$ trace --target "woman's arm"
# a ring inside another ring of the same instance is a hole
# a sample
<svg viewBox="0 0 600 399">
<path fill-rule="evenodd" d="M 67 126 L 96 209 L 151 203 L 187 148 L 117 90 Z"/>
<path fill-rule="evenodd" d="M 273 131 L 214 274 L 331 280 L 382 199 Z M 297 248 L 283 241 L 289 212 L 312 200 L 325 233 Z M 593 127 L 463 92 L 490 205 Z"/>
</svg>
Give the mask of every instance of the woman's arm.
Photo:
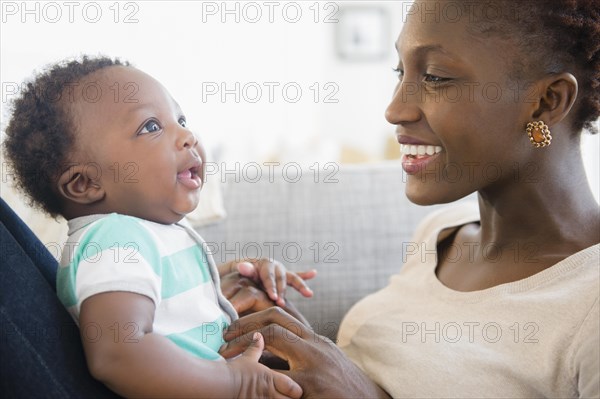
<svg viewBox="0 0 600 399">
<path fill-rule="evenodd" d="M 122 396 L 153 397 L 252 397 L 258 396 L 300 397 L 302 391 L 289 377 L 270 370 L 257 362 L 264 346 L 260 334 L 254 337 L 251 347 L 244 351 L 243 355 L 230 362 L 218 362 L 197 358 L 189 354 L 165 337 L 152 332 L 155 306 L 152 300 L 145 296 L 127 292 L 108 292 L 95 295 L 85 300 L 81 306 L 80 319 L 81 336 L 89 368 L 93 376 L 107 385 L 111 389 Z"/>
<path fill-rule="evenodd" d="M 266 348 L 289 363 L 290 371 L 283 372 L 300 384 L 304 392 L 304 398 L 324 398 L 328 397 L 345 398 L 391 398 L 388 394 L 376 384 L 350 360 L 343 353 L 331 340 L 316 334 L 307 327 L 278 308 L 271 308 L 267 310 L 246 316 L 232 323 L 225 333 L 225 340 L 229 342 L 221 349 L 221 354 L 226 357 L 231 357 L 240 353 L 248 344 L 253 332 L 258 331 L 265 337 Z"/>
</svg>

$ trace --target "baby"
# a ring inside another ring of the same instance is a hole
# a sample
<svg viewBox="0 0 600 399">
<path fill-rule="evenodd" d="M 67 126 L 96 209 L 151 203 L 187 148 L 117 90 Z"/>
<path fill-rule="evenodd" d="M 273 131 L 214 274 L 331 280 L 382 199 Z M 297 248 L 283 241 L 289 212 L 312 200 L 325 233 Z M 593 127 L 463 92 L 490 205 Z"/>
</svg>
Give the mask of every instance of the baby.
<svg viewBox="0 0 600 399">
<path fill-rule="evenodd" d="M 14 167 L 18 184 L 36 204 L 53 216 L 61 215 L 69 221 L 69 237 L 64 249 L 57 278 L 58 296 L 79 325 L 87 362 L 92 375 L 120 395 L 148 397 L 300 397 L 303 391 L 292 379 L 258 363 L 264 347 L 262 335 L 255 334 L 254 341 L 242 355 L 226 362 L 219 354 L 223 330 L 238 316 L 232 305 L 224 296 L 219 285 L 219 272 L 203 241 L 182 219 L 196 208 L 204 180 L 205 151 L 195 135 L 186 127 L 186 119 L 179 106 L 160 83 L 145 73 L 117 60 L 85 57 L 81 60 L 58 64 L 29 84 L 14 104 L 13 115 L 7 129 L 6 152 Z M 278 263 L 266 259 L 223 265 L 222 273 L 238 268 L 242 274 L 252 276 L 273 302 L 282 305 L 286 281 L 305 296 L 312 296 L 303 280 L 314 276 L 311 272 L 296 274 L 287 271 Z"/>
</svg>

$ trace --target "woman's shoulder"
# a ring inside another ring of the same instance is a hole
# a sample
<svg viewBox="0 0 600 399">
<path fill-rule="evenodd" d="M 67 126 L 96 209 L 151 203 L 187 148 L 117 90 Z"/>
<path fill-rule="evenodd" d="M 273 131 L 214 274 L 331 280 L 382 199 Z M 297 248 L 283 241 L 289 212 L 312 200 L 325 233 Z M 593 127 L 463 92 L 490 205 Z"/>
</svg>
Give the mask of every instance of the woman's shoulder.
<svg viewBox="0 0 600 399">
<path fill-rule="evenodd" d="M 426 240 L 430 235 L 445 229 L 462 225 L 468 223 L 476 221 L 480 219 L 478 204 L 474 201 L 464 201 L 439 208 L 433 211 L 424 218 L 418 225 L 413 236 L 414 241 L 420 242 Z"/>
</svg>

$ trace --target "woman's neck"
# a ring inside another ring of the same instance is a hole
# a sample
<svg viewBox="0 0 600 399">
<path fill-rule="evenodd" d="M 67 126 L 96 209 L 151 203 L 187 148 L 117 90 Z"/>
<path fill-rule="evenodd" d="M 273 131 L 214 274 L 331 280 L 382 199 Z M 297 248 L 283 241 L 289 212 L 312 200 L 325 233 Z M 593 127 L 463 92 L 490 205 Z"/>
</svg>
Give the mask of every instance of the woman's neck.
<svg viewBox="0 0 600 399">
<path fill-rule="evenodd" d="M 511 184 L 507 184 L 485 191 L 479 192 L 479 204 L 481 220 L 480 236 L 482 244 L 491 243 L 500 246 L 529 243 L 548 253 L 562 253 L 585 248 L 600 241 L 600 214 L 598 205 L 589 187 L 578 144 L 569 148 L 566 154 L 557 154 L 556 158 L 547 156 L 536 160 L 536 171 L 526 176 L 520 176 Z"/>
</svg>

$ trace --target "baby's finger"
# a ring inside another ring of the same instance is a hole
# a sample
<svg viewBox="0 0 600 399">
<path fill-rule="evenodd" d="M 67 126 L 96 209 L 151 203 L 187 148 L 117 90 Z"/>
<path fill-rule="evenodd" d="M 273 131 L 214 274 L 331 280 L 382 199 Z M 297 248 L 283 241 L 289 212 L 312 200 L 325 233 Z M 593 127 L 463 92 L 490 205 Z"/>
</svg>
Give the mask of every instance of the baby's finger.
<svg viewBox="0 0 600 399">
<path fill-rule="evenodd" d="M 277 285 L 275 276 L 276 262 L 268 259 L 264 259 L 260 261 L 259 269 L 260 279 L 263 285 L 265 291 L 268 295 L 270 299 L 276 302 L 279 299 L 278 294 Z"/>
<path fill-rule="evenodd" d="M 286 270 L 284 266 L 277 262 L 273 262 L 275 263 L 275 274 L 277 290 L 278 298 L 276 302 L 281 307 L 285 306 L 285 293 L 287 282 Z"/>
<path fill-rule="evenodd" d="M 308 280 L 312 279 L 317 275 L 317 271 L 316 269 L 312 269 L 312 270 L 301 272 L 296 272 L 297 275 L 304 280 Z"/>
<path fill-rule="evenodd" d="M 305 297 L 313 297 L 313 292 L 308 286 L 304 280 L 296 273 L 288 272 L 287 275 L 287 284 L 293 287 Z"/>
<path fill-rule="evenodd" d="M 246 261 L 242 261 L 244 262 L 239 262 L 236 266 L 236 267 L 238 271 L 241 275 L 250 279 L 257 283 L 260 282 L 259 274 L 256 267 L 251 263 Z"/>
</svg>

